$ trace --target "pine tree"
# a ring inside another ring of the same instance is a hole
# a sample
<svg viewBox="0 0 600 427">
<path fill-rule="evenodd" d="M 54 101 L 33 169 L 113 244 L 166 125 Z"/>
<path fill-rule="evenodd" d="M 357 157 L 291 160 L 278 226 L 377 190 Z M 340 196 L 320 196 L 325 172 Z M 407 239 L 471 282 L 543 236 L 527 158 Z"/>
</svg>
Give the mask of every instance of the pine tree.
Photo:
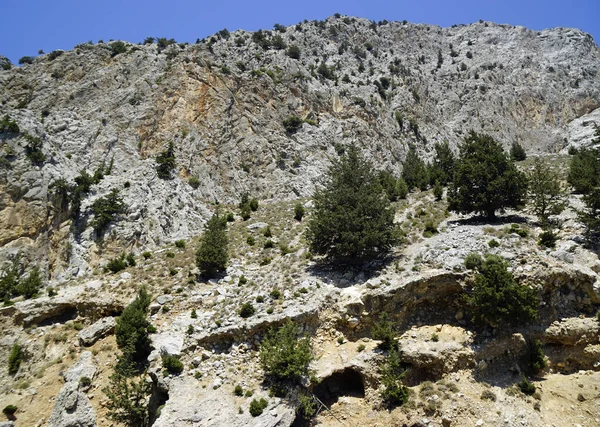
<svg viewBox="0 0 600 427">
<path fill-rule="evenodd" d="M 528 191 L 528 196 L 531 207 L 531 211 L 537 216 L 542 225 L 548 224 L 550 215 L 558 215 L 563 211 L 566 203 L 564 190 L 562 188 L 560 176 L 557 172 L 551 169 L 550 165 L 539 158 L 535 158 L 532 169 L 528 174 L 528 180 L 529 184 Z"/>
<path fill-rule="evenodd" d="M 145 362 L 150 352 L 150 341 L 149 334 L 153 327 L 147 319 L 148 309 L 150 304 L 151 298 L 147 291 L 146 287 L 142 286 L 139 290 L 136 299 L 126 307 L 118 319 L 115 330 L 115 334 L 117 345 L 122 350 L 122 355 L 119 359 L 117 369 L 120 373 L 131 375 L 140 369 Z"/>
<path fill-rule="evenodd" d="M 472 212 L 485 215 L 489 218 L 494 218 L 496 211 L 506 208 L 518 208 L 523 205 L 527 189 L 526 177 L 523 173 L 519 172 L 507 155 L 500 144 L 490 136 L 471 131 L 465 142 L 460 148 L 460 155 L 455 165 L 454 179 L 448 191 L 449 210 L 461 213 L 468 213 Z"/>
<path fill-rule="evenodd" d="M 206 226 L 202 240 L 196 254 L 196 262 L 203 276 L 208 277 L 212 277 L 217 273 L 225 270 L 228 262 L 228 240 L 226 228 L 227 223 L 226 218 L 220 216 L 219 211 L 211 217 Z"/>
<path fill-rule="evenodd" d="M 310 248 L 313 253 L 324 255 L 332 261 L 343 263 L 357 264 L 385 254 L 395 242 L 393 220 L 394 216 L 389 199 L 382 188 L 371 164 L 365 160 L 356 147 L 352 146 L 341 158 L 333 163 L 326 176 L 323 188 L 314 194 L 314 208 L 307 232 Z"/>
<path fill-rule="evenodd" d="M 176 166 L 176 161 L 175 154 L 174 145 L 172 141 L 170 141 L 167 148 L 157 156 L 156 161 L 157 165 L 156 167 L 157 173 L 159 178 L 164 179 L 172 179 L 172 174 Z"/>
<path fill-rule="evenodd" d="M 418 188 L 422 190 L 426 190 L 429 182 L 427 167 L 424 161 L 419 156 L 415 149 L 411 147 L 408 152 L 403 165 L 402 177 L 408 186 L 409 190 L 413 190 L 414 188 Z"/>
</svg>

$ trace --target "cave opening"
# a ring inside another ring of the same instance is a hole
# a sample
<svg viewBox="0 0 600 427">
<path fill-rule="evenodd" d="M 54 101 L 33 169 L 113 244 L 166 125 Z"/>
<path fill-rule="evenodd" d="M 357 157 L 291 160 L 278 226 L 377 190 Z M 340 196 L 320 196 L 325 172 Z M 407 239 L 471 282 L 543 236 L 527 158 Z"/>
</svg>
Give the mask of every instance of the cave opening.
<svg viewBox="0 0 600 427">
<path fill-rule="evenodd" d="M 337 372 L 323 379 L 318 385 L 314 387 L 313 392 L 325 405 L 330 406 L 337 401 L 340 396 L 348 396 L 364 398 L 365 394 L 364 386 L 361 374 L 355 370 L 350 368 L 347 368 L 340 372 Z"/>
</svg>

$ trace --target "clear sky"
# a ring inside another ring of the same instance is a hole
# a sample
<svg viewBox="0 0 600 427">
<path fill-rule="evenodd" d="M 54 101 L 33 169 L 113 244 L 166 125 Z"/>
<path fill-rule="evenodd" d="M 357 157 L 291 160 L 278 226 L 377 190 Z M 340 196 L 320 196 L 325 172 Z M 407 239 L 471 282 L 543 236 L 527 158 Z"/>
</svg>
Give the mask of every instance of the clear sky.
<svg viewBox="0 0 600 427">
<path fill-rule="evenodd" d="M 174 38 L 179 42 L 193 42 L 198 38 L 203 38 L 225 27 L 229 30 L 244 29 L 252 31 L 259 29 L 271 29 L 275 23 L 290 25 L 304 20 L 323 19 L 335 13 L 363 17 L 378 21 L 382 19 L 447 26 L 470 23 L 480 19 L 502 23 L 525 26 L 537 30 L 554 27 L 577 27 L 593 35 L 596 43 L 600 43 L 600 0 L 358 0 L 328 1 L 302 0 L 298 1 L 248 0 L 147 0 L 143 1 L 119 0 L 0 0 L 0 53 L 16 64 L 21 56 L 35 56 L 40 48 L 47 53 L 56 49 L 70 49 L 81 42 L 116 39 L 139 43 L 148 36 Z"/>
</svg>

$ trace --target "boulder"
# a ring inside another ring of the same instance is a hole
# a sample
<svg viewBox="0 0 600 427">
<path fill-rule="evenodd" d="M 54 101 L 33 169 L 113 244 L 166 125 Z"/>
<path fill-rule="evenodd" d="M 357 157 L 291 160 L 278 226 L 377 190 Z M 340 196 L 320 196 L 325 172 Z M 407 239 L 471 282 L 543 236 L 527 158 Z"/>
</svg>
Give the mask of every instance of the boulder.
<svg viewBox="0 0 600 427">
<path fill-rule="evenodd" d="M 85 346 L 90 346 L 100 339 L 114 331 L 116 325 L 116 321 L 114 317 L 106 317 L 99 320 L 92 325 L 80 331 L 78 335 L 80 345 Z"/>
</svg>

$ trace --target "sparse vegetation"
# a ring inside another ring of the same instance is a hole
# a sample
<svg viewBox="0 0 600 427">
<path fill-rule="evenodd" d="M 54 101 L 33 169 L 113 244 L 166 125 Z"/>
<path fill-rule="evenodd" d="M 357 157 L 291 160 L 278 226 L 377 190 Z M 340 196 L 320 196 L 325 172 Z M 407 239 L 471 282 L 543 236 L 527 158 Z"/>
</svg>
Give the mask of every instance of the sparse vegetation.
<svg viewBox="0 0 600 427">
<path fill-rule="evenodd" d="M 124 211 L 125 205 L 118 189 L 112 189 L 109 194 L 96 200 L 92 205 L 91 209 L 94 216 L 93 220 L 90 223 L 97 235 L 102 235 L 109 224 L 118 219 L 119 215 Z"/>
<path fill-rule="evenodd" d="M 17 373 L 20 367 L 23 357 L 23 351 L 21 346 L 17 342 L 12 347 L 8 359 L 8 372 L 11 376 Z"/>
</svg>

